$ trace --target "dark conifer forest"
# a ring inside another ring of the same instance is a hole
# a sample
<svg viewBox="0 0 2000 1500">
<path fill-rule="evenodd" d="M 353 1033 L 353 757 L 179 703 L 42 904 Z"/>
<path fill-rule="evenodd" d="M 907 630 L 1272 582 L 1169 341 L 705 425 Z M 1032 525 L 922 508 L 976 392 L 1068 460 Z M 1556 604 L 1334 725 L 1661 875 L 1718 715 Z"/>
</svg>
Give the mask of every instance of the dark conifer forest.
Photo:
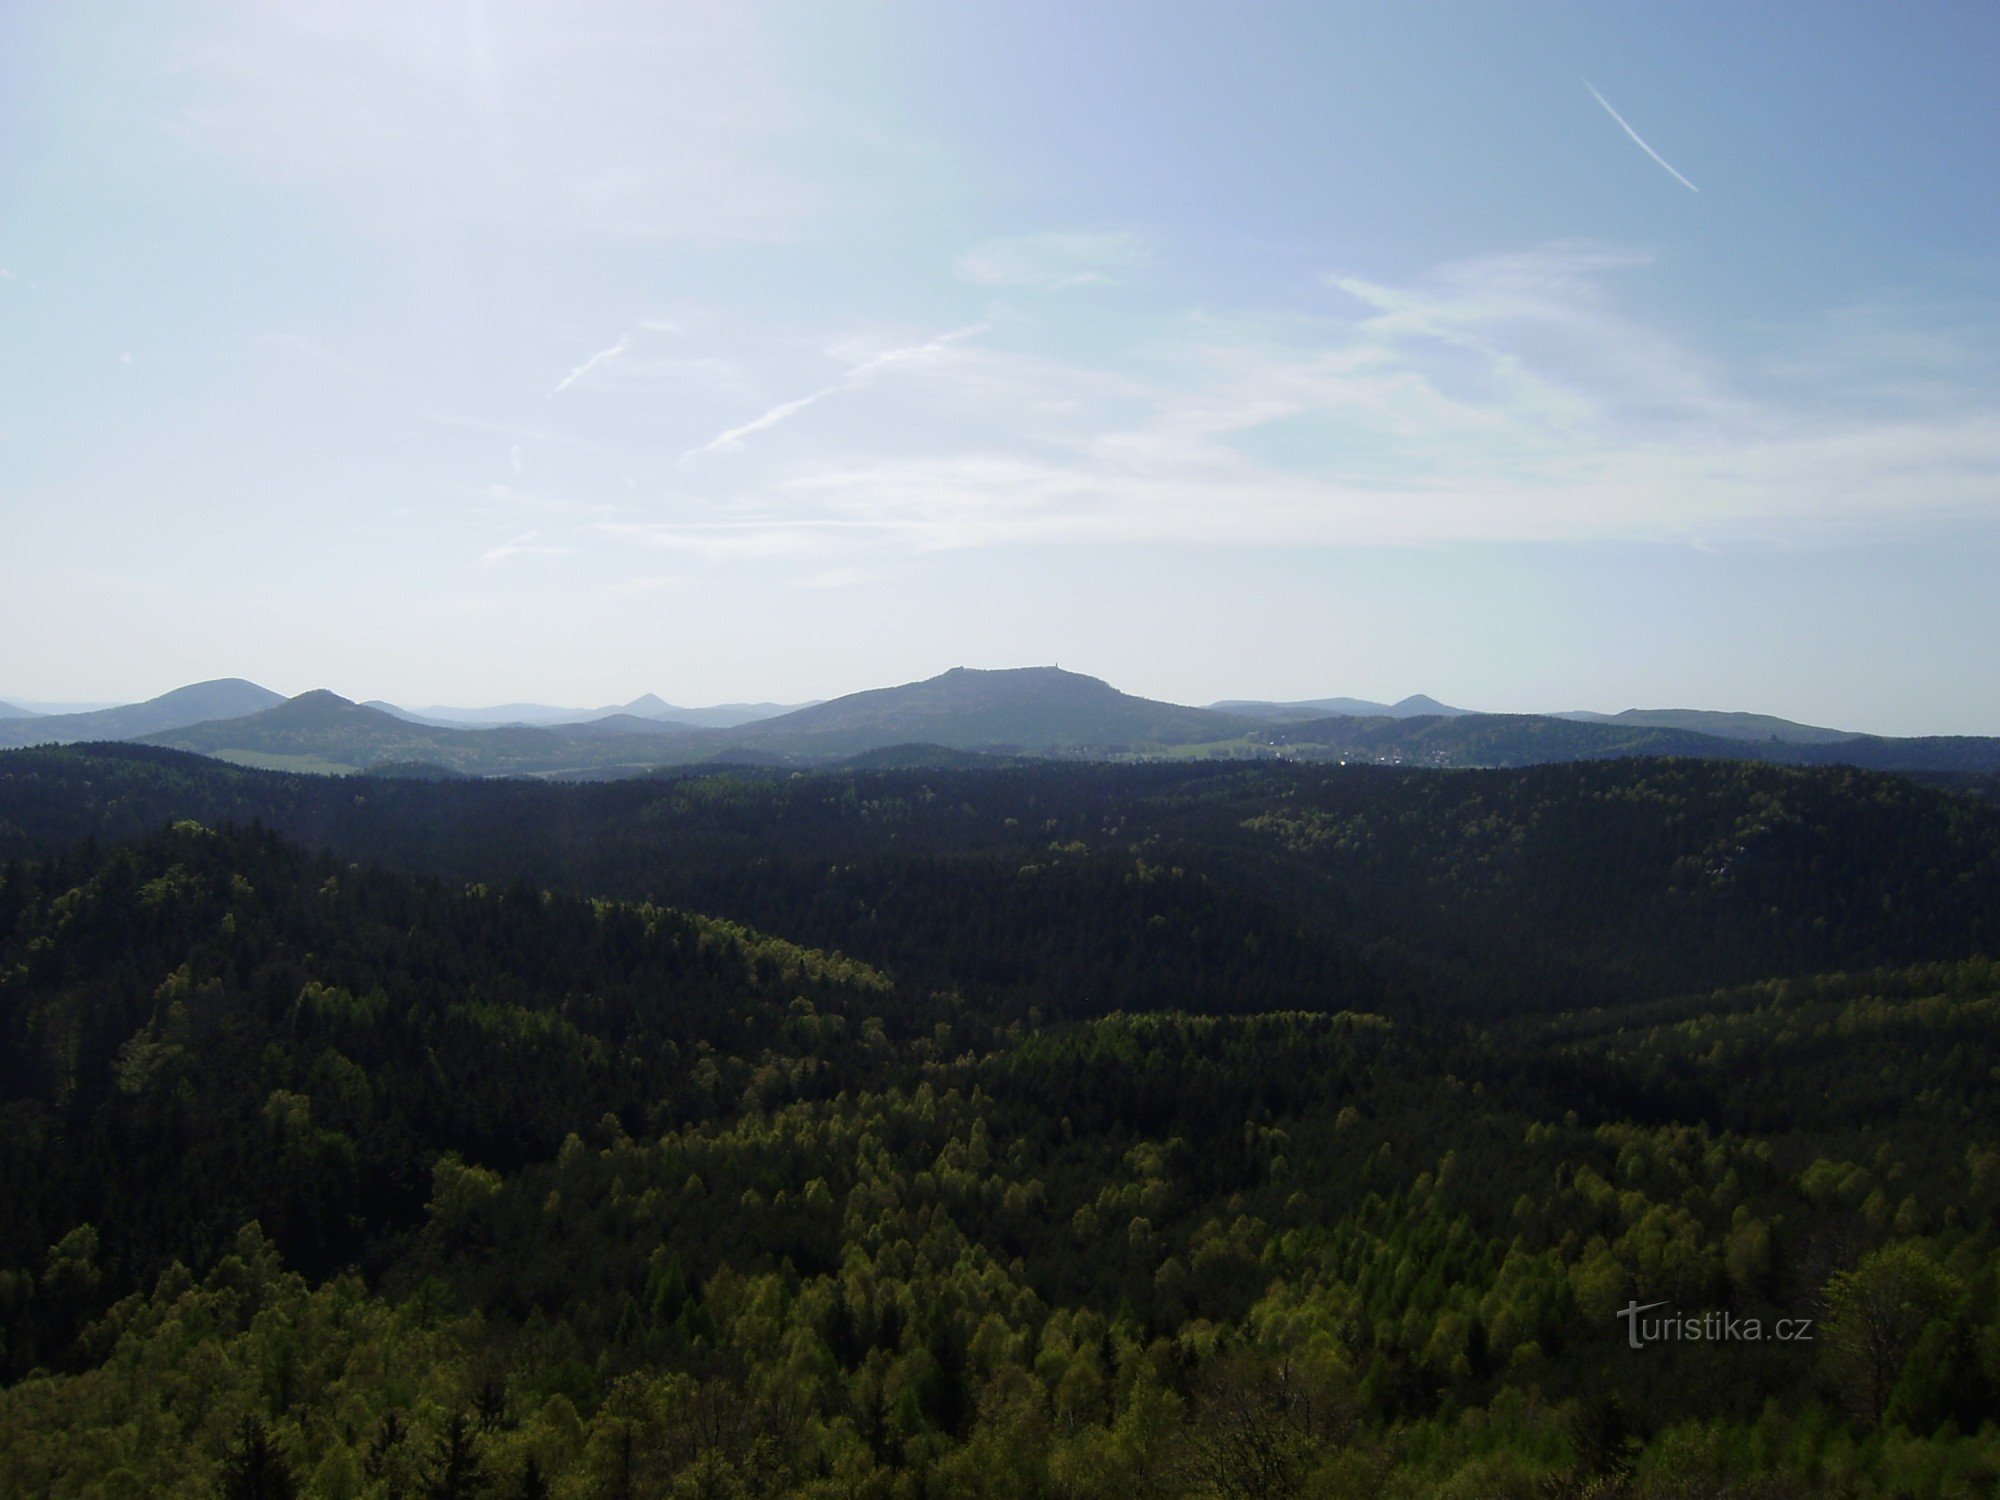
<svg viewBox="0 0 2000 1500">
<path fill-rule="evenodd" d="M 2000 1482 L 2000 809 L 1985 786 L 1729 760 L 1605 760 L 1487 772 L 1274 764 L 739 767 L 599 783 L 281 775 L 135 745 L 0 753 L 0 1495 L 418 1497 L 1626 1497 L 1991 1496 Z"/>
</svg>

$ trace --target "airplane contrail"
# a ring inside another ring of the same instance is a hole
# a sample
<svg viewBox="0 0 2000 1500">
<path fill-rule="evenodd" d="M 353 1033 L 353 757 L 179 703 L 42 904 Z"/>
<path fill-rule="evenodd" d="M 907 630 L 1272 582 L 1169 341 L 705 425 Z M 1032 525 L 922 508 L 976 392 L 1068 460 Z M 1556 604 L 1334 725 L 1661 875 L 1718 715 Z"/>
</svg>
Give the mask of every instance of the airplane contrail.
<svg viewBox="0 0 2000 1500">
<path fill-rule="evenodd" d="M 568 373 L 548 394 L 549 399 L 559 395 L 600 364 L 617 358 L 627 352 L 635 335 L 641 332 L 654 332 L 669 333 L 678 331 L 677 325 L 663 320 L 643 320 L 629 329 L 612 345 L 595 353 Z"/>
<path fill-rule="evenodd" d="M 737 448 L 745 437 L 781 422 L 800 411 L 830 396 L 860 384 L 881 369 L 941 352 L 954 342 L 989 331 L 991 323 L 984 321 L 937 336 L 924 344 L 885 351 L 853 366 L 833 383 L 806 396 L 779 404 L 747 423 L 727 430 L 682 455 L 681 463 L 686 463 L 703 454 Z"/>
<path fill-rule="evenodd" d="M 548 394 L 551 399 L 568 388 L 599 364 L 623 354 L 629 346 L 631 337 L 629 332 L 622 336 L 612 345 L 595 353 L 568 373 Z"/>
<path fill-rule="evenodd" d="M 1673 177 L 1691 191 L 1699 193 L 1700 189 L 1656 152 L 1597 90 L 1585 79 L 1586 88 L 1603 108 L 1637 145 Z"/>
</svg>

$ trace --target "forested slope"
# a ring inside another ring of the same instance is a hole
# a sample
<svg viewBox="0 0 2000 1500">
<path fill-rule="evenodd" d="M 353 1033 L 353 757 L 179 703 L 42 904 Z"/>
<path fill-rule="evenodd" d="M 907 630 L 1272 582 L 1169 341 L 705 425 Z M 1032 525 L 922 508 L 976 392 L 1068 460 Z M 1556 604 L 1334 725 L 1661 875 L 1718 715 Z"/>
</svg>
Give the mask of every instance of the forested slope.
<svg viewBox="0 0 2000 1500">
<path fill-rule="evenodd" d="M 259 821 L 310 847 L 454 880 L 510 881 L 710 912 L 893 967 L 911 982 L 1062 1016 L 1125 1010 L 1389 1009 L 1496 1013 L 1623 1000 L 1839 968 L 1865 968 L 2000 951 L 2000 809 L 1880 774 L 1687 760 L 1608 762 L 1445 774 L 1387 767 L 1035 765 L 992 770 L 729 771 L 603 784 L 334 779 L 244 771 L 166 752 L 119 747 L 0 755 L 0 853 L 63 849 L 75 838 L 130 839 L 181 816 L 213 823 Z"/>
<path fill-rule="evenodd" d="M 0 893 L 9 1223 L 0 1286 L 10 1384 L 0 1392 L 0 1492 L 27 1494 L 309 1493 L 323 1495 L 1586 1495 L 1987 1493 L 2000 1474 L 1996 1082 L 2000 971 L 1982 961 L 1780 984 L 1466 1027 L 1365 1014 L 1121 1015 L 1050 1025 L 899 987 L 894 975 L 694 917 L 509 889 L 459 889 L 307 855 L 264 834 L 180 826 L 135 846 L 8 868 Z M 1659 1301 L 1688 1316 L 1812 1322 L 1806 1339 L 1631 1346 L 1621 1307 Z"/>
</svg>

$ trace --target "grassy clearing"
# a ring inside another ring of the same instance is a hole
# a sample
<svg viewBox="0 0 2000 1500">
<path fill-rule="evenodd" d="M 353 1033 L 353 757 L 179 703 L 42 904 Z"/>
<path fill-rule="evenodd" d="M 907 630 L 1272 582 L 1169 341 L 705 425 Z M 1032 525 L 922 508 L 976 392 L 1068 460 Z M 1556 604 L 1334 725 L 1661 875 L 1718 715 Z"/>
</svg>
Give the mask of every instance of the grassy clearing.
<svg viewBox="0 0 2000 1500">
<path fill-rule="evenodd" d="M 289 754 L 225 748 L 215 753 L 215 757 L 228 763 L 253 769 L 274 770 L 323 775 L 357 775 L 361 767 L 330 760 L 316 754 Z"/>
</svg>

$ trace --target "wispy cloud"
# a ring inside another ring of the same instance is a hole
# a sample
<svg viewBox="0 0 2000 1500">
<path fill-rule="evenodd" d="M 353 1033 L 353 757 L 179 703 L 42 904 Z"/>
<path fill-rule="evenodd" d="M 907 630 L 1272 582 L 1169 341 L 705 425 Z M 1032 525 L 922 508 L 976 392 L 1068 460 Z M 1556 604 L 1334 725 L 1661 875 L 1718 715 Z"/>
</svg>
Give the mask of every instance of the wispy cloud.
<svg viewBox="0 0 2000 1500">
<path fill-rule="evenodd" d="M 1147 251 L 1137 237 L 1124 232 L 1048 232 L 993 239 L 961 256 L 957 268 L 962 279 L 984 285 L 1058 290 L 1108 282 L 1144 263 Z"/>
<path fill-rule="evenodd" d="M 1637 145 L 1660 166 L 1691 191 L 1699 193 L 1699 188 L 1669 163 L 1652 147 L 1635 130 L 1588 80 L 1584 80 L 1585 87 L 1602 107 Z"/>
<path fill-rule="evenodd" d="M 637 514 L 597 528 L 605 539 L 723 559 L 801 555 L 864 571 L 890 551 L 1090 542 L 1273 546 L 1414 545 L 1454 541 L 1811 541 L 1903 532 L 1957 519 L 2000 520 L 2000 407 L 1990 381 L 1929 359 L 1898 406 L 1854 396 L 1898 375 L 1898 341 L 1874 325 L 1850 362 L 1773 374 L 1771 358 L 1744 365 L 1688 344 L 1625 308 L 1617 284 L 1648 266 L 1647 256 L 1615 247 L 1567 244 L 1449 264 L 1412 280 L 1330 276 L 1345 300 L 1312 317 L 1190 315 L 1154 331 L 1123 360 L 1094 364 L 1022 353 L 1033 332 L 927 367 L 925 380 L 884 384 L 867 420 L 845 427 L 838 452 L 778 447 L 702 474 L 672 499 L 673 518 Z M 943 339 L 858 361 L 839 381 L 713 438 L 695 454 L 726 446 Z M 1833 316 L 1764 340 L 1774 354 L 1818 346 Z"/>
<path fill-rule="evenodd" d="M 632 336 L 630 332 L 620 336 L 615 343 L 592 354 L 580 364 L 571 369 L 547 394 L 550 399 L 567 389 L 600 364 L 620 356 L 629 348 Z"/>
<path fill-rule="evenodd" d="M 567 373 L 547 394 L 552 399 L 575 384 L 594 369 L 627 353 L 636 337 L 643 333 L 674 333 L 679 331 L 678 325 L 664 320 L 643 320 L 626 331 L 611 345 L 597 351 Z"/>
<path fill-rule="evenodd" d="M 934 359 L 956 343 L 991 330 L 991 322 L 983 321 L 935 337 L 923 344 L 888 350 L 850 367 L 838 380 L 805 396 L 781 403 L 746 423 L 728 429 L 681 455 L 684 464 L 708 453 L 737 449 L 746 437 L 779 424 L 799 412 L 831 396 L 863 384 L 884 370 L 897 365 Z"/>
<path fill-rule="evenodd" d="M 480 567 L 489 568 L 514 557 L 572 555 L 577 548 L 536 544 L 540 533 L 530 529 L 482 554 L 478 560 Z"/>
</svg>

